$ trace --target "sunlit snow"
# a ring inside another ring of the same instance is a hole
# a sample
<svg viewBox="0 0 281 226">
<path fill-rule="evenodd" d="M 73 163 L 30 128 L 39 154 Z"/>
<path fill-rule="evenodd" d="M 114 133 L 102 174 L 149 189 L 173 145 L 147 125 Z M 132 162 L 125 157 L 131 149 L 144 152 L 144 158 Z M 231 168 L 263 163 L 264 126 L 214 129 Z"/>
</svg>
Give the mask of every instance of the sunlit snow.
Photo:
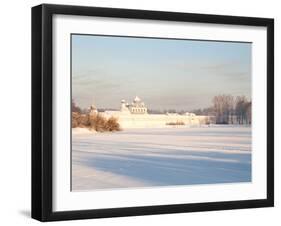
<svg viewBox="0 0 281 226">
<path fill-rule="evenodd" d="M 88 190 L 108 188 L 125 188 L 178 185 L 210 184 L 215 183 L 226 183 L 247 182 L 251 182 L 251 128 L 244 126 L 214 126 L 209 127 L 189 128 L 133 129 L 127 129 L 121 132 L 107 133 L 94 133 L 84 130 L 86 129 L 73 130 L 72 143 L 72 190 Z"/>
</svg>

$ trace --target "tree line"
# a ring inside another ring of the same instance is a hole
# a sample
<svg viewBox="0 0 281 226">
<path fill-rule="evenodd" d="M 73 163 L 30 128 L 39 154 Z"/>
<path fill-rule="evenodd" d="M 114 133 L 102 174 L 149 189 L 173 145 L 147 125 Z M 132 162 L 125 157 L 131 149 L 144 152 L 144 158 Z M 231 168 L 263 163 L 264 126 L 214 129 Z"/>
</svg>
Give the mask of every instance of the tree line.
<svg viewBox="0 0 281 226">
<path fill-rule="evenodd" d="M 249 100 L 244 96 L 235 96 L 223 94 L 224 95 L 218 95 L 213 97 L 212 102 L 212 106 L 208 108 L 194 110 L 193 112 L 198 115 L 207 115 L 212 116 L 213 120 L 212 119 L 213 123 L 220 124 L 251 124 L 252 122 L 252 104 L 251 100 Z"/>
<path fill-rule="evenodd" d="M 235 97 L 231 95 L 218 95 L 213 98 L 213 108 L 215 115 L 216 123 L 219 124 L 251 124 L 252 117 L 251 116 L 251 101 L 248 101 L 246 97 L 244 96 L 237 96 Z"/>
</svg>

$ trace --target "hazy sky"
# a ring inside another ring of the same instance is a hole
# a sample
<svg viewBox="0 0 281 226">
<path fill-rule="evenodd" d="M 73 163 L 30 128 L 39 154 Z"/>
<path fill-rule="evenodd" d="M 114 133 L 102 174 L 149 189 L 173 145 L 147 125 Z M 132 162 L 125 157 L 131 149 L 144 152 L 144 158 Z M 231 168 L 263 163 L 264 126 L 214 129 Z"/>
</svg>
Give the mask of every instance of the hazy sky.
<svg viewBox="0 0 281 226">
<path fill-rule="evenodd" d="M 121 99 L 131 102 L 137 94 L 143 100 L 149 109 L 160 110 L 168 109 L 187 110 L 210 107 L 213 96 L 220 94 L 245 95 L 249 98 L 251 97 L 251 43 L 243 43 L 179 40 L 139 38 L 81 35 L 72 35 L 72 94 L 75 101 L 80 107 L 88 107 L 93 102 L 99 108 L 119 108 Z"/>
</svg>

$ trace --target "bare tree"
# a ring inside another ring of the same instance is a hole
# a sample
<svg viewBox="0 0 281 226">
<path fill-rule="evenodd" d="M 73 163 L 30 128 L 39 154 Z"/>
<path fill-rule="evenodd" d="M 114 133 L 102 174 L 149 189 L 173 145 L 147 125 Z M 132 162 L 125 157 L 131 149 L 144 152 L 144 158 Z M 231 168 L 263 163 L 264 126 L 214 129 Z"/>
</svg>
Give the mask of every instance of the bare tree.
<svg viewBox="0 0 281 226">
<path fill-rule="evenodd" d="M 245 106 L 246 108 L 246 118 L 247 122 L 245 123 L 250 124 L 252 123 L 252 102 L 250 101 L 248 102 L 247 102 Z"/>
<path fill-rule="evenodd" d="M 213 98 L 213 109 L 215 113 L 216 119 L 216 123 L 221 124 L 228 124 L 233 123 L 233 114 L 234 104 L 234 100 L 233 96 L 229 95 L 218 95 Z"/>
<path fill-rule="evenodd" d="M 238 124 L 251 124 L 252 119 L 251 114 L 252 116 L 252 109 L 251 111 L 252 104 L 250 100 L 249 102 L 245 96 L 237 96 L 236 99 L 235 112 L 237 119 Z"/>
</svg>

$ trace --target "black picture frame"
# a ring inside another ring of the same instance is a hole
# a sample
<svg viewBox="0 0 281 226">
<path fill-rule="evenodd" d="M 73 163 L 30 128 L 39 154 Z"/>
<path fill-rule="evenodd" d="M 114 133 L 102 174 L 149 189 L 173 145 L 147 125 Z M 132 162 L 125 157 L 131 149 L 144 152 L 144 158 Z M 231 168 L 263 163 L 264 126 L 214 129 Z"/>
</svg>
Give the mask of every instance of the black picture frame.
<svg viewBox="0 0 281 226">
<path fill-rule="evenodd" d="M 32 8 L 32 218 L 42 221 L 49 221 L 112 217 L 159 214 L 202 211 L 221 210 L 266 207 L 274 206 L 274 20 L 266 18 L 240 17 L 234 16 L 211 15 L 199 14 L 138 10 L 126 9 L 72 6 L 43 4 Z M 52 17 L 56 14 L 124 18 L 170 21 L 192 22 L 201 23 L 256 26 L 262 26 L 267 28 L 267 140 L 267 198 L 265 199 L 218 202 L 187 204 L 173 204 L 167 205 L 104 209 L 86 210 L 79 210 L 56 212 L 52 211 L 52 201 L 53 197 L 52 192 L 52 123 L 53 99 L 52 87 Z"/>
</svg>

